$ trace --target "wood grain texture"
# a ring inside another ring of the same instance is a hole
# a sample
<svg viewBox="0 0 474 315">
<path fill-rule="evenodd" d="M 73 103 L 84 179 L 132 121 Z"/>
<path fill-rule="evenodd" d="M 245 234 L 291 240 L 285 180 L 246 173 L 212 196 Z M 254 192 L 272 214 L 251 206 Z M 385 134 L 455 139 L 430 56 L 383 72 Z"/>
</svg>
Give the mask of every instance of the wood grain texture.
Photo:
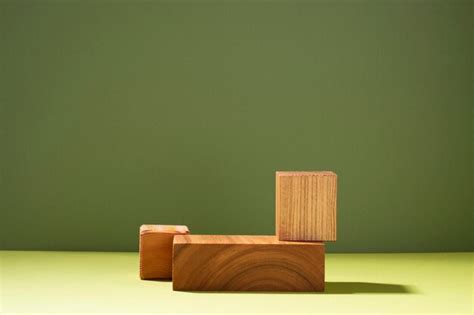
<svg viewBox="0 0 474 315">
<path fill-rule="evenodd" d="M 276 233 L 279 240 L 296 241 L 336 241 L 337 187 L 337 175 L 332 172 L 325 171 L 323 172 L 276 172 Z"/>
<path fill-rule="evenodd" d="M 172 257 L 173 237 L 176 235 L 189 234 L 189 230 L 186 226 L 166 225 L 141 225 L 140 230 L 139 254 L 140 258 L 140 279 L 170 279 L 172 275 Z"/>
<path fill-rule="evenodd" d="M 173 289 L 185 291 L 324 291 L 324 263 L 325 247 L 323 242 L 291 242 L 279 241 L 276 236 L 230 236 L 208 235 L 186 235 L 175 237 L 173 249 Z"/>
</svg>

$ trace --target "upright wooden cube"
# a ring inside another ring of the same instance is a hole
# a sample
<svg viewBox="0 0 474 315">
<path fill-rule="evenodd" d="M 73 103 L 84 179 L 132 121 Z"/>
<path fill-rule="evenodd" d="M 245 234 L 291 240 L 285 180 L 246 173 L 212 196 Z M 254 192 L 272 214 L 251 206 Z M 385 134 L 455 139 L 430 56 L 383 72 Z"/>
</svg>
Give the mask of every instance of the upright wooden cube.
<svg viewBox="0 0 474 315">
<path fill-rule="evenodd" d="M 140 257 L 140 279 L 170 279 L 172 276 L 172 255 L 173 239 L 175 235 L 180 235 L 189 234 L 189 230 L 186 226 L 166 225 L 142 225 L 140 228 L 140 241 L 139 245 Z"/>
<path fill-rule="evenodd" d="M 276 172 L 276 233 L 279 240 L 292 241 L 336 241 L 336 234 L 337 176 L 334 172 L 325 171 L 321 172 Z"/>
</svg>

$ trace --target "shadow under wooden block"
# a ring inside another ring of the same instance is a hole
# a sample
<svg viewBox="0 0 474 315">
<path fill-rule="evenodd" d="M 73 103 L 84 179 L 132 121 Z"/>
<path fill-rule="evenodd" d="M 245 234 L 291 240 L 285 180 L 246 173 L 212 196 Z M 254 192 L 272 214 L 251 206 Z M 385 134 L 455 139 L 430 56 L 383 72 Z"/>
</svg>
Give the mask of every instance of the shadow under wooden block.
<svg viewBox="0 0 474 315">
<path fill-rule="evenodd" d="M 326 282 L 326 294 L 399 294 L 416 293 L 416 291 L 410 286 L 398 284 L 384 283 L 360 282 Z"/>
<path fill-rule="evenodd" d="M 276 234 L 280 240 L 293 241 L 336 241 L 336 214 L 337 192 L 337 176 L 334 172 L 324 171 L 322 172 L 276 172 Z"/>
<path fill-rule="evenodd" d="M 323 242 L 287 242 L 279 241 L 276 236 L 229 236 L 207 235 L 182 235 L 174 237 L 173 258 L 173 289 L 184 291 L 324 291 L 324 263 L 325 247 Z"/>
<path fill-rule="evenodd" d="M 166 225 L 142 225 L 140 228 L 140 242 L 139 246 L 140 258 L 140 279 L 170 279 L 172 275 L 172 258 L 173 236 L 178 235 L 189 234 L 189 230 L 186 226 Z"/>
<path fill-rule="evenodd" d="M 269 294 L 319 294 L 323 295 L 344 294 L 413 294 L 419 293 L 411 286 L 398 284 L 363 282 L 325 282 L 325 292 L 270 292 L 266 291 L 258 292 L 250 292 L 234 291 L 229 293 L 242 294 L 250 294 L 254 293 Z M 192 293 L 218 293 L 222 291 L 200 291 Z"/>
</svg>

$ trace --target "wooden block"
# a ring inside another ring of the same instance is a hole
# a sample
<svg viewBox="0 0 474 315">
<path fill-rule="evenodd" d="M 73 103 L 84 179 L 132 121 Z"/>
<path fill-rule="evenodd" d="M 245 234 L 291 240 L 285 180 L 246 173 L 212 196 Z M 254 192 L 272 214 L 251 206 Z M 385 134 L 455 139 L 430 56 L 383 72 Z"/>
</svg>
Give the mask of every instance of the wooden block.
<svg viewBox="0 0 474 315">
<path fill-rule="evenodd" d="M 323 242 L 287 242 L 279 241 L 276 236 L 229 236 L 207 235 L 182 235 L 174 237 L 173 256 L 173 289 L 185 291 L 324 291 L 324 261 L 325 247 Z"/>
<path fill-rule="evenodd" d="M 337 175 L 332 172 L 325 171 L 323 172 L 276 172 L 276 233 L 279 240 L 294 241 L 336 241 L 336 210 L 337 188 Z"/>
<path fill-rule="evenodd" d="M 139 245 L 140 257 L 140 279 L 170 279 L 172 275 L 172 259 L 173 237 L 177 235 L 189 234 L 189 230 L 186 226 L 164 225 L 142 225 L 140 228 L 140 241 Z"/>
</svg>

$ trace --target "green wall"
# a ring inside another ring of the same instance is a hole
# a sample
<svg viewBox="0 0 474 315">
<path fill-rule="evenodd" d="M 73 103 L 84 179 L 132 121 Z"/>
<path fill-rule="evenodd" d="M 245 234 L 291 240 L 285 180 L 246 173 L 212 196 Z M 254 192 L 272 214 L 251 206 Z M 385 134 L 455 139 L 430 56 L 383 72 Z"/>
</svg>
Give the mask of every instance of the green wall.
<svg viewBox="0 0 474 315">
<path fill-rule="evenodd" d="M 276 170 L 334 170 L 339 176 L 338 215 L 338 242 L 329 245 L 329 251 L 472 251 L 472 111 L 473 1 L 368 1 L 40 1 L 2 1 L 0 5 L 1 215 L 0 235 L 3 249 L 137 251 L 138 228 L 141 223 L 187 224 L 193 233 L 270 234 L 274 233 L 274 174 Z"/>
</svg>

